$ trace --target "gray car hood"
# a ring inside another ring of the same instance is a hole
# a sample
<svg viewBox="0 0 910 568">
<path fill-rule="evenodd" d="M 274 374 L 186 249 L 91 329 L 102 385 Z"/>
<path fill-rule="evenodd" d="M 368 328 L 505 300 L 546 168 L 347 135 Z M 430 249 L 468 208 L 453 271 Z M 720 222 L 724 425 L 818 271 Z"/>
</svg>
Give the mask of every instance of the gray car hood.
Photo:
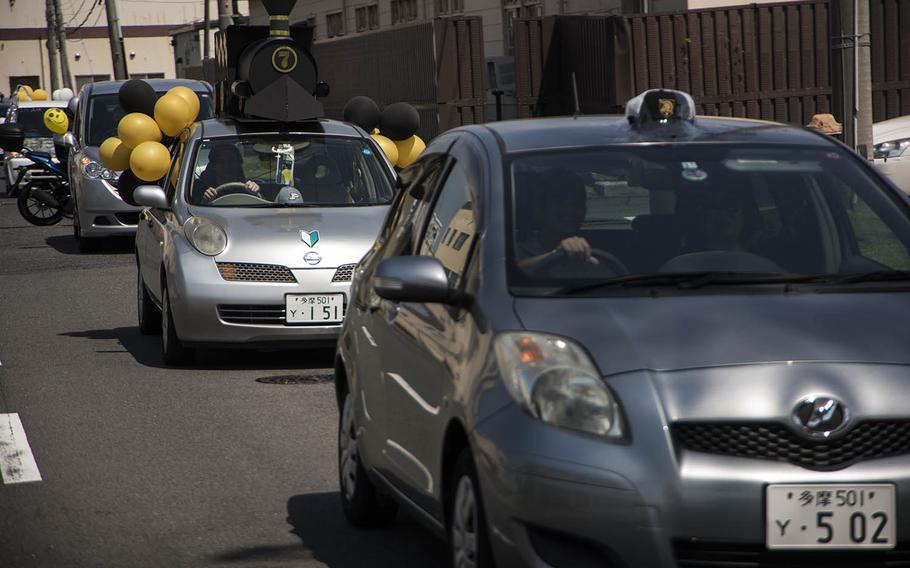
<svg viewBox="0 0 910 568">
<path fill-rule="evenodd" d="M 259 209 L 242 208 L 190 207 L 191 214 L 209 219 L 221 225 L 228 233 L 228 247 L 215 259 L 221 262 L 242 262 L 284 265 L 293 268 L 335 268 L 341 265 L 358 262 L 374 242 L 387 212 L 388 206 L 368 206 L 366 207 L 278 208 Z M 302 240 L 301 231 L 319 230 L 319 240 L 311 247 Z M 311 265 L 304 261 L 304 256 L 313 250 L 322 258 L 318 264 Z"/>
<path fill-rule="evenodd" d="M 576 340 L 590 352 L 604 375 L 641 369 L 668 370 L 753 363 L 792 361 L 846 361 L 876 363 L 910 364 L 910 293 L 819 293 L 709 295 L 645 298 L 516 298 L 516 312 L 526 329 L 557 334 Z"/>
</svg>

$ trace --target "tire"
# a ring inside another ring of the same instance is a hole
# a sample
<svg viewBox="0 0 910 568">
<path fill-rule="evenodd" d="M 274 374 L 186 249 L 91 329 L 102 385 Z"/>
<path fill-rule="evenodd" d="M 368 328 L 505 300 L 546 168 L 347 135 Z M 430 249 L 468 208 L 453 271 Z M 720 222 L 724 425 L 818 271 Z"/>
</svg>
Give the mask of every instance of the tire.
<svg viewBox="0 0 910 568">
<path fill-rule="evenodd" d="M 339 419 L 338 438 L 338 460 L 339 486 L 343 512 L 347 520 L 352 524 L 359 527 L 369 527 L 380 526 L 391 523 L 397 514 L 398 504 L 391 499 L 380 494 L 370 480 L 360 459 L 356 430 L 353 396 L 348 392 L 345 397 Z"/>
<path fill-rule="evenodd" d="M 469 446 L 459 456 L 453 471 L 453 484 L 449 501 L 446 505 L 449 553 L 453 568 L 490 568 L 495 567 L 477 473 Z"/>
<path fill-rule="evenodd" d="M 141 334 L 146 335 L 157 335 L 162 333 L 162 320 L 161 313 L 152 300 L 143 281 L 141 271 L 138 267 L 137 261 L 137 271 L 138 275 L 137 282 L 137 308 L 138 324 Z"/>
<path fill-rule="evenodd" d="M 17 206 L 20 213 L 25 220 L 34 225 L 39 226 L 48 226 L 56 224 L 63 218 L 64 212 L 62 208 L 57 208 L 46 205 L 42 203 L 32 195 L 32 191 L 40 188 L 29 183 L 19 194 L 17 198 Z"/>
<path fill-rule="evenodd" d="M 177 334 L 170 305 L 169 296 L 166 283 L 162 283 L 162 308 L 161 319 L 162 349 L 164 362 L 168 365 L 173 366 L 177 366 L 184 365 L 192 361 L 194 354 L 193 349 L 186 347 L 180 339 Z"/>
</svg>

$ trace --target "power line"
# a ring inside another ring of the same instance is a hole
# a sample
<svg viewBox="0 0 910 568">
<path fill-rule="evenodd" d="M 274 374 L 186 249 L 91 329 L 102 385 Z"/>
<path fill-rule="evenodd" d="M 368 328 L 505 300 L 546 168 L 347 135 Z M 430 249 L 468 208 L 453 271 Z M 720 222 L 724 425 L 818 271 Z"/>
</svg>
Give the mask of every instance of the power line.
<svg viewBox="0 0 910 568">
<path fill-rule="evenodd" d="M 91 16 L 92 14 L 99 5 L 94 3 L 93 3 L 91 8 L 82 21 L 77 27 L 69 32 L 71 34 L 78 32 L 85 24 Z M 97 24 L 97 18 L 95 22 Z M 100 11 L 99 14 L 100 16 Z"/>
<path fill-rule="evenodd" d="M 78 9 L 74 11 L 71 17 L 67 23 L 66 24 L 66 25 L 70 25 L 76 19 L 78 15 L 83 9 L 87 0 L 82 0 L 82 1 Z"/>
</svg>

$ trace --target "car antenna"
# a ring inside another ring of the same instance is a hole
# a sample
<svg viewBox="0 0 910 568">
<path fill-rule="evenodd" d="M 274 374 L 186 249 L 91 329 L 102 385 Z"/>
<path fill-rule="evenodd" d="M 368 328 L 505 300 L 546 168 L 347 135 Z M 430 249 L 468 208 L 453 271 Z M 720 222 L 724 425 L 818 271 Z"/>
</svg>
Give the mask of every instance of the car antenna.
<svg viewBox="0 0 910 568">
<path fill-rule="evenodd" d="M 573 119 L 577 119 L 578 116 L 581 115 L 578 94 L 575 72 L 573 70 L 572 75 L 572 82 L 574 102 L 574 110 Z"/>
</svg>

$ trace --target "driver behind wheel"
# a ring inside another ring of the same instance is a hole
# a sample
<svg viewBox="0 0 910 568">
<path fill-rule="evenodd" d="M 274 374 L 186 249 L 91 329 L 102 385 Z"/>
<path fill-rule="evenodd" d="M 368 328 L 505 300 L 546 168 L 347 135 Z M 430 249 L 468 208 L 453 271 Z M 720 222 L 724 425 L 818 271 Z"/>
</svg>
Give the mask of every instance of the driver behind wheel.
<svg viewBox="0 0 910 568">
<path fill-rule="evenodd" d="M 238 148 L 232 144 L 214 144 L 210 150 L 206 167 L 195 183 L 193 187 L 203 189 L 201 198 L 208 203 L 223 194 L 221 186 L 230 183 L 244 183 L 243 190 L 251 195 L 260 196 L 260 187 L 255 181 L 248 179 L 244 172 L 242 156 Z M 200 196 L 196 195 L 197 202 Z"/>
<path fill-rule="evenodd" d="M 566 170 L 554 170 L 543 174 L 526 172 L 520 175 L 526 179 L 517 179 L 517 185 L 525 190 L 516 196 L 518 202 L 515 214 L 526 218 L 517 220 L 520 228 L 516 239 L 518 266 L 525 272 L 536 272 L 544 270 L 563 276 L 566 272 L 598 273 L 610 270 L 594 254 L 594 249 L 584 237 L 578 235 L 585 218 L 587 207 L 587 194 L 582 178 Z"/>
</svg>

